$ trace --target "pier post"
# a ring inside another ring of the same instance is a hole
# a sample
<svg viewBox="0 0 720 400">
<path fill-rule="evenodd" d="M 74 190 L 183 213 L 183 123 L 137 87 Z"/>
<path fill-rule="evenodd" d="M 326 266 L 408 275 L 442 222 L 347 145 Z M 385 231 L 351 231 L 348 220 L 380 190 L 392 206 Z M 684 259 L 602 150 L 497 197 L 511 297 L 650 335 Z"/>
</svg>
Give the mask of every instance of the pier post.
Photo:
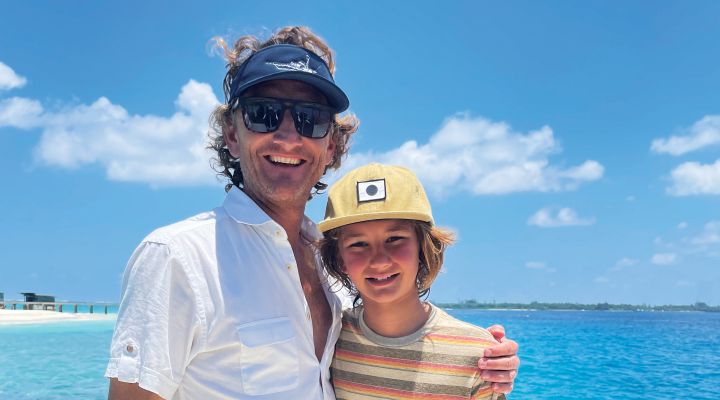
<svg viewBox="0 0 720 400">
<path fill-rule="evenodd" d="M 78 304 L 76 304 L 78 303 L 74 304 L 74 311 L 72 312 L 77 313 L 78 311 Z"/>
<path fill-rule="evenodd" d="M 93 312 L 94 305 L 92 304 L 90 304 L 89 309 L 89 313 L 92 314 Z"/>
</svg>

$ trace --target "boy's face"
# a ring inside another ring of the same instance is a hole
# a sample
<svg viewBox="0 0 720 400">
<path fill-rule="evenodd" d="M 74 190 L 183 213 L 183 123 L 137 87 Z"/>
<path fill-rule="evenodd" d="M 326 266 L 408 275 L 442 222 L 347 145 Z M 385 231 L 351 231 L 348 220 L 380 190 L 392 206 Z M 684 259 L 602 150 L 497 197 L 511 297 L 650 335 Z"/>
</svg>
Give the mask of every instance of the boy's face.
<svg viewBox="0 0 720 400">
<path fill-rule="evenodd" d="M 418 238 L 412 221 L 394 219 L 360 222 L 341 227 L 338 244 L 339 251 L 345 270 L 360 294 L 364 303 L 392 303 L 404 301 L 418 301 L 418 292 L 416 283 L 419 261 L 419 249 Z"/>
</svg>

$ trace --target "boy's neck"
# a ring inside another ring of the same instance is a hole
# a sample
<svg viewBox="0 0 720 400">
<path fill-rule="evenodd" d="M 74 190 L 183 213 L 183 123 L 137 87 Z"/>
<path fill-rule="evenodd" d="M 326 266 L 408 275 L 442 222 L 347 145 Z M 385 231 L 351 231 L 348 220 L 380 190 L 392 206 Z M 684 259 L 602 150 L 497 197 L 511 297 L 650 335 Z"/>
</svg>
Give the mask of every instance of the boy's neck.
<svg viewBox="0 0 720 400">
<path fill-rule="evenodd" d="M 379 335 L 386 337 L 401 337 L 409 335 L 418 330 L 426 323 L 431 313 L 431 308 L 429 304 L 421 302 L 419 298 L 415 297 L 401 302 L 384 303 L 364 302 L 363 319 L 365 323 L 371 330 Z"/>
</svg>

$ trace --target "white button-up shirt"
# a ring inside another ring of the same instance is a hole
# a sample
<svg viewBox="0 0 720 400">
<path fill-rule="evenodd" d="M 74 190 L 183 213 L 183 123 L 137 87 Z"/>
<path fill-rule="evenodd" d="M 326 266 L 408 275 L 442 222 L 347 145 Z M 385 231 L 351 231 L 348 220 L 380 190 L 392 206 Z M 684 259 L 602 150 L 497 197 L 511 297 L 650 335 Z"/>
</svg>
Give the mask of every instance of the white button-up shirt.
<svg viewBox="0 0 720 400">
<path fill-rule="evenodd" d="M 134 383 L 167 399 L 335 399 L 328 371 L 340 329 L 341 302 L 328 286 L 326 277 L 316 256 L 317 267 L 332 311 L 333 320 L 322 359 L 319 363 L 315 354 L 311 316 L 300 282 L 296 261 L 284 230 L 239 189 L 232 187 L 223 205 L 215 210 L 157 230 L 144 239 L 132 256 L 124 274 L 121 303 L 111 347 L 111 356 L 105 375 L 126 382 Z M 302 228 L 304 236 L 316 239 L 320 233 L 306 216 Z"/>
</svg>

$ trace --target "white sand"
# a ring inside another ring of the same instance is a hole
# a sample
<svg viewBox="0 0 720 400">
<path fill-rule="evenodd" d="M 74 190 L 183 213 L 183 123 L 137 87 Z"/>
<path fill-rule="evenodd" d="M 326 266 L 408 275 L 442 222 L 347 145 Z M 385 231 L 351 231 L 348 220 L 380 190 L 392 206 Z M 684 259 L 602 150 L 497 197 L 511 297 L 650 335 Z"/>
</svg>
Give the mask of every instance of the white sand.
<svg viewBox="0 0 720 400">
<path fill-rule="evenodd" d="M 93 314 L 85 313 L 81 313 L 75 314 L 67 312 L 60 313 L 56 311 L 36 310 L 14 310 L 0 309 L 0 325 L 33 324 L 72 321 L 86 321 L 111 320 L 116 318 L 116 314 L 109 314 L 97 313 Z"/>
</svg>

